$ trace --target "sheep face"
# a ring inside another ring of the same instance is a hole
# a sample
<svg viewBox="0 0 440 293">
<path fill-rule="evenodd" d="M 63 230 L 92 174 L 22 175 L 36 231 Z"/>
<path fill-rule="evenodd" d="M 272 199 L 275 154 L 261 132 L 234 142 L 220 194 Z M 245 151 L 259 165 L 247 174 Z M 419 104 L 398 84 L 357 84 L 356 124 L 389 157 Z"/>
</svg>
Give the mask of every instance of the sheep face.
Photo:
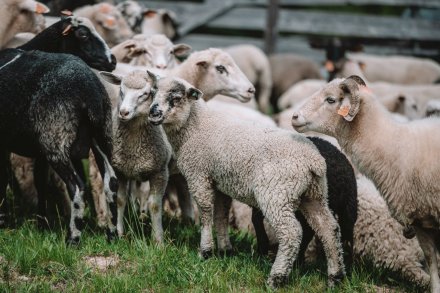
<svg viewBox="0 0 440 293">
<path fill-rule="evenodd" d="M 97 32 L 90 20 L 82 17 L 67 17 L 67 20 L 64 24 L 63 34 L 65 45 L 64 43 L 65 52 L 76 55 L 85 61 L 90 66 L 98 70 L 111 71 L 115 69 L 116 65 L 116 60 L 106 43 Z"/>
<path fill-rule="evenodd" d="M 155 86 L 150 76 L 145 71 L 136 70 L 124 77 L 105 72 L 100 73 L 103 79 L 113 84 L 120 85 L 120 100 L 118 106 L 118 117 L 122 122 L 126 122 L 136 117 L 148 115 L 150 106 L 155 89 Z"/>
<path fill-rule="evenodd" d="M 156 10 L 152 9 L 148 9 L 143 12 L 143 18 L 142 22 L 141 29 L 142 34 L 148 34 L 146 35 L 155 34 L 162 34 L 166 35 L 169 39 L 173 40 L 178 37 L 176 17 L 174 13 L 170 11 L 163 9 Z"/>
<path fill-rule="evenodd" d="M 116 7 L 121 13 L 130 27 L 131 27 L 133 31 L 137 31 L 136 29 L 140 24 L 142 20 L 143 16 L 142 17 L 143 9 L 136 1 L 132 1 L 128 0 L 118 4 Z"/>
<path fill-rule="evenodd" d="M 344 127 L 344 123 L 350 122 L 354 119 L 360 108 L 361 99 L 358 92 L 362 90 L 367 91 L 364 81 L 359 76 L 351 76 L 345 79 L 335 79 L 322 89 L 310 97 L 297 111 L 293 113 L 292 120 L 292 125 L 298 132 L 315 131 L 334 136 L 337 130 Z"/>
<path fill-rule="evenodd" d="M 247 102 L 255 96 L 255 88 L 240 69 L 229 54 L 219 49 L 209 49 L 200 54 L 196 63 L 197 68 L 194 70 L 197 72 L 200 79 L 198 84 L 203 84 L 210 85 L 210 94 L 214 95 L 219 94 L 235 98 L 242 102 Z"/>
<path fill-rule="evenodd" d="M 97 31 L 101 36 L 105 38 L 108 43 L 112 46 L 116 45 L 130 38 L 133 34 L 132 30 L 127 23 L 122 15 L 116 7 L 107 3 L 96 4 L 97 11 L 93 19 L 95 23 Z"/>
<path fill-rule="evenodd" d="M 138 43 L 142 44 L 144 51 L 137 61 L 134 65 L 139 65 L 161 69 L 168 69 L 177 66 L 177 58 L 182 58 L 186 57 L 189 53 L 191 49 L 190 45 L 182 44 L 178 44 L 174 45 L 165 35 L 161 34 L 156 34 L 148 36 L 144 35 L 138 35 L 132 38 L 133 40 L 138 42 Z"/>
<path fill-rule="evenodd" d="M 182 125 L 189 118 L 192 102 L 202 97 L 202 92 L 184 80 L 179 78 L 164 78 L 157 81 L 157 87 L 158 89 L 151 104 L 148 118 L 151 123 L 155 125 L 165 124 Z"/>
</svg>

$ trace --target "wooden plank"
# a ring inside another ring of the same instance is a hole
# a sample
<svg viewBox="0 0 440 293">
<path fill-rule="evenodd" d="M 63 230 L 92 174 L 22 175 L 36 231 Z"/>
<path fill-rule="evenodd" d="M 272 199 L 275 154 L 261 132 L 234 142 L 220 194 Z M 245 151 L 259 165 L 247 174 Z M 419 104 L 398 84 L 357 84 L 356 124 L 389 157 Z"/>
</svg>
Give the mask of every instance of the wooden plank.
<svg viewBox="0 0 440 293">
<path fill-rule="evenodd" d="M 271 3 L 267 9 L 266 25 L 265 36 L 265 52 L 268 54 L 274 53 L 276 48 L 278 33 L 278 29 L 279 7 L 279 0 L 267 0 Z"/>
<path fill-rule="evenodd" d="M 281 0 L 279 4 L 283 7 L 308 6 L 339 6 L 350 5 L 361 6 L 372 5 L 395 6 L 401 6 L 424 7 L 440 7 L 440 1 L 436 0 Z M 262 0 L 241 0 L 239 3 L 242 5 L 259 5 L 266 6 L 268 1 Z"/>
<path fill-rule="evenodd" d="M 385 41 L 389 39 L 411 41 L 421 41 L 440 42 L 440 22 L 423 20 L 403 19 L 398 17 L 384 16 L 355 15 L 350 14 L 295 10 L 284 10 L 280 11 L 279 28 L 281 34 L 298 34 L 332 36 L 379 39 Z M 232 30 L 244 33 L 251 31 L 256 32 L 262 32 L 265 26 L 265 8 L 253 8 L 242 7 L 234 9 L 229 13 L 214 20 L 205 27 L 208 29 L 219 31 Z"/>
<path fill-rule="evenodd" d="M 200 4 L 180 1 L 178 2 L 164 1 L 139 1 L 139 3 L 145 7 L 157 9 L 161 8 L 170 10 L 176 13 L 179 24 L 178 31 L 179 35 L 183 36 L 197 28 L 205 24 L 214 18 L 223 14 L 233 8 L 236 4 L 234 0 L 224 0 L 220 1 L 212 0 L 206 0 Z"/>
</svg>

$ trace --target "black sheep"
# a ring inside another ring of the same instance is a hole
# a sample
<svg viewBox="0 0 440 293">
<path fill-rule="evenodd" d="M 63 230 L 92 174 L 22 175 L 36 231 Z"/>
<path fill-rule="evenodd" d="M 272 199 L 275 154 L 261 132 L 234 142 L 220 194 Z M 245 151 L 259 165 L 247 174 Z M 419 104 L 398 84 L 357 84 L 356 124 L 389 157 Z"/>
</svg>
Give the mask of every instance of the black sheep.
<svg viewBox="0 0 440 293">
<path fill-rule="evenodd" d="M 357 186 L 354 171 L 348 159 L 334 146 L 330 143 L 322 139 L 315 137 L 307 137 L 312 141 L 326 161 L 327 170 L 328 197 L 330 210 L 336 215 L 341 229 L 341 238 L 344 250 L 346 266 L 350 269 L 353 256 L 353 231 L 355 223 L 357 219 Z M 259 254 L 267 254 L 269 249 L 269 240 L 265 230 L 263 222 L 264 218 L 261 212 L 253 207 L 252 220 L 256 232 Z M 303 230 L 303 236 L 298 257 L 300 261 L 303 259 L 306 248 L 314 236 L 314 232 L 307 223 L 303 215 L 297 212 L 296 217 L 301 223 Z"/>
<path fill-rule="evenodd" d="M 115 66 L 114 57 L 110 54 L 107 46 L 86 19 L 67 17 L 47 29 L 19 49 L 9 49 L 0 51 L 0 107 L 2 111 L 0 115 L 0 135 L 2 139 L 0 143 L 0 206 L 4 213 L 7 179 L 8 153 L 13 152 L 21 155 L 35 158 L 35 183 L 39 197 L 39 202 L 43 203 L 47 185 L 47 167 L 52 167 L 66 184 L 72 203 L 72 211 L 67 242 L 76 245 L 80 239 L 84 204 L 83 198 L 84 184 L 75 166 L 81 166 L 80 159 L 87 158 L 91 147 L 97 161 L 104 183 L 107 197 L 113 217 L 108 230 L 109 240 L 115 236 L 117 179 L 110 163 L 112 150 L 111 137 L 111 104 L 106 91 L 99 79 L 83 61 L 99 70 L 113 70 Z M 33 50 L 45 50 L 51 52 L 66 52 L 77 55 L 47 53 Z M 45 213 L 43 207 L 39 207 L 39 212 Z"/>
</svg>

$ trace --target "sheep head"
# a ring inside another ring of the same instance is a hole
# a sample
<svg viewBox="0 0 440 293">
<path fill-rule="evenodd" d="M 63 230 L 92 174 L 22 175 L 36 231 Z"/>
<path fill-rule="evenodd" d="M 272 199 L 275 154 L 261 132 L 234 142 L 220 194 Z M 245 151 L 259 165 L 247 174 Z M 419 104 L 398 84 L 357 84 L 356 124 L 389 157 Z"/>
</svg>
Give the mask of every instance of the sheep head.
<svg viewBox="0 0 440 293">
<path fill-rule="evenodd" d="M 200 99 L 203 95 L 201 91 L 193 86 L 183 79 L 167 77 L 157 80 L 157 92 L 155 93 L 153 101 L 150 107 L 149 116 L 148 118 L 151 123 L 155 125 L 165 124 L 180 125 L 184 124 L 189 117 L 192 103 L 196 100 Z M 155 74 L 149 72 L 150 76 Z"/>
<path fill-rule="evenodd" d="M 315 131 L 334 136 L 337 129 L 345 123 L 353 121 L 360 109 L 361 103 L 361 98 L 364 93 L 369 93 L 369 89 L 367 89 L 364 81 L 359 76 L 351 76 L 345 79 L 335 79 L 326 86 L 306 100 L 294 113 L 292 117 L 292 124 L 295 129 L 300 132 Z"/>
</svg>

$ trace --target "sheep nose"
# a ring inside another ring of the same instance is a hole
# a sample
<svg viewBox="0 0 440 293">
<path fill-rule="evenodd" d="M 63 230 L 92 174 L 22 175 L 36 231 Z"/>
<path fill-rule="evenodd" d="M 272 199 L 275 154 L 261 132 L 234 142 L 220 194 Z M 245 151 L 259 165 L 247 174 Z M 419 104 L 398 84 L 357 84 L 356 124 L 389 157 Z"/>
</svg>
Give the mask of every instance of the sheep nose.
<svg viewBox="0 0 440 293">
<path fill-rule="evenodd" d="M 158 106 L 156 103 L 155 106 L 154 104 L 150 110 L 149 116 L 153 118 L 160 118 L 162 116 L 163 112 L 162 110 L 158 110 Z"/>
<path fill-rule="evenodd" d="M 248 93 L 254 94 L 255 92 L 255 88 L 254 87 L 250 87 L 248 90 Z"/>
<path fill-rule="evenodd" d="M 120 117 L 123 118 L 125 118 L 131 113 L 127 110 L 122 110 L 122 108 L 119 112 Z"/>
<path fill-rule="evenodd" d="M 293 120 L 297 120 L 299 118 L 299 114 L 298 113 L 294 113 L 292 117 Z"/>
<path fill-rule="evenodd" d="M 156 68 L 161 69 L 165 69 L 168 67 L 164 64 L 158 64 L 157 63 Z"/>
</svg>

